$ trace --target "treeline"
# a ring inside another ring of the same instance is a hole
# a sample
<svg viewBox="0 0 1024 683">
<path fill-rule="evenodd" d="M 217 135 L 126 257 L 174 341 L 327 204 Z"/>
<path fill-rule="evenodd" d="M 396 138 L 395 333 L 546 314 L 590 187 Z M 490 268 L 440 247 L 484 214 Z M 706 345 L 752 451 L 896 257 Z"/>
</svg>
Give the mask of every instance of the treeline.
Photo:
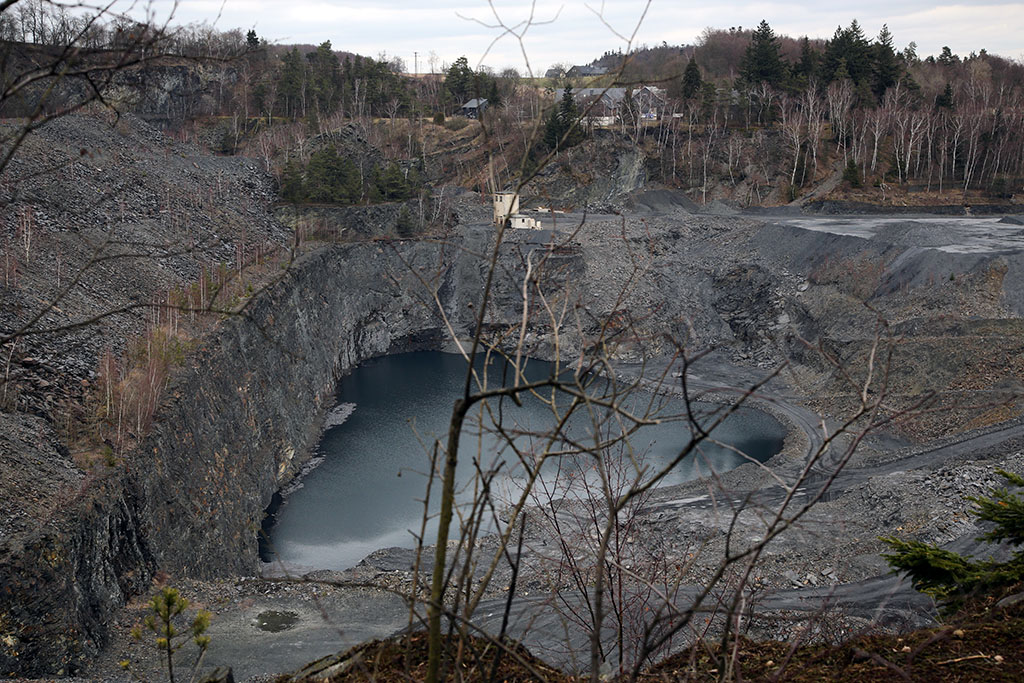
<svg viewBox="0 0 1024 683">
<path fill-rule="evenodd" d="M 980 51 L 962 58 L 945 47 L 939 55 L 920 58 L 913 43 L 898 51 L 885 25 L 875 40 L 868 40 L 855 20 L 847 27 L 840 27 L 829 41 L 796 40 L 776 36 L 766 21 L 753 30 L 706 31 L 700 46 L 677 53 L 686 59 L 674 62 L 675 74 L 661 74 L 667 82 L 669 101 L 659 126 L 635 131 L 644 141 L 655 146 L 664 180 L 703 189 L 720 180 L 755 191 L 752 202 L 781 182 L 791 200 L 807 185 L 819 181 L 837 159 L 846 170 L 844 177 L 851 185 L 914 185 L 923 190 L 979 190 L 1003 198 L 1020 189 L 1024 173 L 1024 65 Z M 652 52 L 666 58 L 665 47 Z M 652 59 L 641 60 L 651 68 Z"/>
<path fill-rule="evenodd" d="M 373 167 L 369 173 L 364 173 L 350 157 L 339 154 L 335 146 L 327 146 L 313 153 L 305 166 L 294 160 L 287 161 L 282 173 L 281 194 L 285 201 L 325 203 L 348 205 L 364 202 L 377 203 L 387 201 L 401 201 L 414 198 L 423 187 L 422 177 L 417 168 L 411 167 L 404 170 L 396 163 Z"/>
<path fill-rule="evenodd" d="M 460 57 L 440 75 L 428 75 L 416 80 L 404 75 L 405 63 L 398 59 L 380 60 L 349 54 L 340 60 L 329 40 L 314 49 L 303 54 L 297 46 L 279 55 L 264 50 L 258 60 L 251 60 L 257 68 L 247 75 L 254 83 L 250 90 L 254 109 L 262 116 L 318 120 L 339 112 L 353 118 L 366 116 L 391 118 L 418 115 L 450 114 L 472 98 L 485 98 L 490 107 L 499 107 L 518 82 L 518 73 L 508 69 L 499 77 L 485 70 L 473 70 L 465 57 Z"/>
<path fill-rule="evenodd" d="M 223 31 L 204 23 L 175 26 L 141 22 L 126 14 L 118 12 L 115 5 L 90 7 L 84 4 L 55 2 L 51 0 L 19 0 L 0 12 L 0 42 L 31 45 L 47 48 L 73 48 L 86 51 L 114 50 L 119 51 L 146 51 L 151 55 L 167 55 L 224 59 L 241 55 L 254 46 L 240 29 Z"/>
<path fill-rule="evenodd" d="M 279 57 L 263 53 L 262 69 L 252 90 L 255 109 L 260 114 L 267 117 L 304 118 L 322 118 L 341 111 L 355 117 L 397 115 L 409 109 L 413 96 L 406 80 L 396 72 L 394 63 L 358 56 L 348 56 L 341 62 L 332 48 L 330 41 L 325 41 L 314 50 L 302 54 L 297 46 Z"/>
</svg>

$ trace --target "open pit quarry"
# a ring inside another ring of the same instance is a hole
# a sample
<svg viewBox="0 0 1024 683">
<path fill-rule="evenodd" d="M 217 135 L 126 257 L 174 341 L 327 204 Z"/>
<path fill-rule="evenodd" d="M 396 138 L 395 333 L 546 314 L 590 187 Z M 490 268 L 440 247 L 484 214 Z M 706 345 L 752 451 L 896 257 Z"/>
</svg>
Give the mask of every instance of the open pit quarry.
<svg viewBox="0 0 1024 683">
<path fill-rule="evenodd" d="M 570 359 L 599 336 L 603 320 L 629 318 L 632 334 L 612 347 L 615 374 L 663 379 L 656 390 L 679 391 L 677 349 L 714 351 L 688 369 L 689 389 L 711 400 L 727 400 L 782 367 L 750 401 L 788 425 L 785 448 L 764 466 L 745 465 L 717 478 L 657 489 L 639 516 L 641 539 L 688 566 L 677 600 L 686 601 L 719 562 L 726 545 L 758 540 L 763 514 L 792 493 L 809 501 L 826 481 L 830 489 L 799 523 L 770 543 L 757 569 L 758 599 L 748 618 L 753 635 L 783 638 L 826 603 L 842 628 L 908 628 L 930 623 L 935 605 L 888 572 L 879 535 L 894 534 L 972 551 L 978 531 L 964 499 L 994 484 L 996 467 L 1024 474 L 1024 426 L 1020 418 L 1024 371 L 1024 221 L 1020 216 L 834 215 L 789 209 L 747 215 L 723 205 L 707 210 L 666 189 L 632 195 L 620 214 L 530 213 L 543 230 L 511 229 L 497 251 L 497 274 L 485 317 L 485 335 L 499 335 L 523 319 L 522 278 L 543 254 L 542 287 L 571 314 L 559 329 L 538 316 L 524 339 L 528 356 Z M 232 666 L 238 679 L 289 669 L 367 638 L 386 636 L 405 626 L 409 608 L 390 590 L 410 588 L 409 553 L 384 548 L 346 572 L 316 572 L 296 584 L 261 577 L 256 533 L 273 494 L 300 475 L 320 434 L 338 380 L 366 359 L 400 351 L 444 348 L 473 334 L 495 236 L 489 201 L 469 192 L 458 195 L 450 229 L 423 239 L 381 239 L 391 214 L 351 209 L 336 220 L 361 221 L 351 242 L 308 241 L 245 306 L 244 315 L 223 317 L 186 355 L 170 379 L 150 429 L 120 462 L 82 471 L 60 428 L 58 398 L 81 396 L 82 381 L 93 381 L 101 346 L 91 329 L 64 331 L 54 343 L 38 338 L 4 354 L 18 371 L 17 398 L 0 412 L 0 484 L 7 500 L 0 514 L 0 674 L 29 676 L 74 675 L 115 679 L 122 657 L 157 667 L 127 635 L 155 575 L 178 586 L 214 612 L 208 663 Z M 51 263 L 80 261 L 111 222 L 168 244 L 190 230 L 218 239 L 195 241 L 214 259 L 227 258 L 243 229 L 271 244 L 288 245 L 291 234 L 275 217 L 271 181 L 249 160 L 211 158 L 155 135 L 131 118 L 115 130 L 87 117 L 69 117 L 40 133 L 70 149 L 87 133 L 107 156 L 82 162 L 73 183 L 38 181 L 14 206 L 34 206 L 41 235 L 37 254 L 23 266 L 22 286 L 2 289 L 3 325 L 12 328 L 45 300 Z M 542 566 L 531 559 L 550 533 L 540 524 L 528 534 L 513 615 L 528 648 L 553 663 L 572 669 L 586 643 L 553 639 L 559 626 L 544 615 Z M 196 266 L 181 255 L 151 254 L 84 283 L 80 306 L 116 306 L 153 280 L 188 281 Z M 786 487 L 856 406 L 873 348 L 891 349 L 891 362 L 863 390 L 885 393 L 891 421 L 861 438 L 840 438 L 795 493 Z M 52 210 L 71 190 L 87 194 L 114 174 L 131 194 L 118 215 L 83 209 L 70 223 Z M 182 221 L 161 210 L 163 189 L 184 179 L 218 192 Z M 479 612 L 483 629 L 497 629 L 508 581 L 500 575 Z M 299 624 L 281 631 L 254 629 L 252 620 L 271 611 L 295 613 Z M 144 327 L 136 312 L 101 323 L 124 336 Z M 830 470 L 856 439 L 856 448 L 834 481 Z M 53 323 L 78 319 L 71 306 L 52 313 Z M 167 163 L 146 165 L 151 154 L 162 154 Z"/>
</svg>

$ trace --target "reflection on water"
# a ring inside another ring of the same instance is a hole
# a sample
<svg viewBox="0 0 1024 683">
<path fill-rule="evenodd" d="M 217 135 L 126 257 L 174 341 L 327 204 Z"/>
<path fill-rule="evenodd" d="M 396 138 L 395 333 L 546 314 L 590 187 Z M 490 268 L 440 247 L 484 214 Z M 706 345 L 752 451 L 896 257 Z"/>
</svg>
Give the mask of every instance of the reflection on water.
<svg viewBox="0 0 1024 683">
<path fill-rule="evenodd" d="M 318 449 L 324 461 L 286 495 L 270 531 L 270 543 L 260 550 L 265 560 L 276 559 L 295 569 L 344 569 L 352 566 L 375 549 L 392 546 L 413 547 L 412 531 L 419 532 L 431 450 L 435 437 L 444 440 L 454 400 L 461 395 L 466 369 L 461 357 L 432 351 L 388 356 L 368 361 L 340 382 L 337 402 L 350 414 L 327 429 Z M 554 424 L 552 409 L 537 398 L 527 398 L 519 408 L 510 401 L 491 401 L 490 412 L 472 411 L 460 441 L 460 483 L 470 482 L 472 471 L 495 472 L 492 487 L 497 496 L 511 496 L 521 489 L 524 473 L 520 458 L 529 463 L 548 446 L 546 440 L 529 436 L 528 432 L 542 432 Z M 721 472 L 745 463 L 749 457 L 765 460 L 780 449 L 785 429 L 770 416 L 755 410 L 739 410 L 714 431 L 714 439 L 728 446 L 706 445 L 675 467 L 663 483 L 679 483 L 708 473 L 711 468 Z M 661 424 L 644 426 L 613 453 L 622 461 L 621 474 L 633 476 L 638 466 L 653 471 L 672 460 L 692 438 L 687 423 L 667 420 Z M 577 485 L 586 485 L 593 472 L 585 461 L 567 457 L 548 459 L 542 472 L 543 488 L 557 497 L 558 487 L 573 479 Z M 629 400 L 629 409 L 639 415 L 650 410 L 664 419 L 684 411 L 681 401 L 640 393 Z M 585 447 L 594 443 L 594 419 L 604 415 L 598 407 L 580 411 L 567 427 L 568 438 Z M 552 373 L 552 364 L 530 360 L 527 378 L 540 380 Z M 498 422 L 513 438 L 514 447 L 479 428 L 482 420 L 487 426 Z M 496 363 L 487 373 L 491 385 L 501 384 L 502 370 Z M 723 406 L 704 405 L 705 422 Z M 548 450 L 568 450 L 570 444 L 555 443 Z M 470 500 L 474 491 L 461 490 L 460 500 Z M 558 403 L 563 408 L 569 401 L 563 396 Z M 605 436 L 613 425 L 604 425 Z"/>
</svg>

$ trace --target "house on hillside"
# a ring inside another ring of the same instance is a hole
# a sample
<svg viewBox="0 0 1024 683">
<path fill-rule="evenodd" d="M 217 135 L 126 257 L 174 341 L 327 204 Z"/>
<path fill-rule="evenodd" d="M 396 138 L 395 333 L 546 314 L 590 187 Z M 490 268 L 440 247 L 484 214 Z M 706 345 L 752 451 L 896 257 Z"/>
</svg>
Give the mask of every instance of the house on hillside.
<svg viewBox="0 0 1024 683">
<path fill-rule="evenodd" d="M 488 106 L 488 100 L 484 98 L 473 98 L 460 107 L 458 114 L 470 119 L 479 119 Z"/>
<path fill-rule="evenodd" d="M 586 115 L 582 121 L 586 124 L 597 126 L 607 126 L 615 124 L 620 120 L 622 108 L 627 92 L 627 88 L 618 87 L 614 88 L 580 88 L 572 91 L 578 110 Z M 631 98 L 639 118 L 647 120 L 658 120 L 664 112 L 668 102 L 664 89 L 645 85 L 631 90 Z M 554 93 L 556 102 L 560 101 L 565 93 L 564 89 L 556 89 Z"/>
<path fill-rule="evenodd" d="M 604 67 L 589 65 L 578 65 L 570 68 L 566 75 L 571 78 L 577 78 L 594 77 L 604 75 L 608 73 L 608 69 Z"/>
<path fill-rule="evenodd" d="M 667 95 L 665 89 L 644 85 L 632 92 L 633 101 L 641 119 L 650 120 L 656 120 L 660 118 L 665 111 L 667 106 Z"/>
<path fill-rule="evenodd" d="M 626 88 L 582 88 L 572 90 L 573 97 L 580 113 L 585 115 L 583 120 L 584 124 L 601 126 L 614 124 L 618 119 L 620 108 L 626 92 Z M 556 89 L 554 93 L 556 102 L 560 102 L 564 95 L 565 89 Z"/>
</svg>

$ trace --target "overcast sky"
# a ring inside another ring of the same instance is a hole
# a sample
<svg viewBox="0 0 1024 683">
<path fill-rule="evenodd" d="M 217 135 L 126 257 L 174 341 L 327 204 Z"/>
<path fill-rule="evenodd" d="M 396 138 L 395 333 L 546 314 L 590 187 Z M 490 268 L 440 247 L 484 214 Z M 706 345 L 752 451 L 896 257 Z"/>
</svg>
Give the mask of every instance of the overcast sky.
<svg viewBox="0 0 1024 683">
<path fill-rule="evenodd" d="M 961 56 L 982 49 L 1011 58 L 1024 61 L 1024 2 L 997 0 L 947 2 L 940 0 L 833 0 L 689 1 L 653 0 L 642 22 L 640 17 L 646 4 L 643 0 L 537 1 L 532 15 L 536 24 L 528 28 L 523 40 L 532 70 L 542 72 L 555 62 L 586 63 L 608 50 L 625 49 L 628 36 L 636 29 L 634 44 L 695 44 L 704 28 L 755 27 L 763 18 L 780 34 L 826 38 L 856 17 L 868 37 L 876 36 L 883 23 L 887 23 L 899 50 L 915 40 L 920 55 L 938 54 L 945 44 Z M 253 28 L 270 42 L 318 44 L 329 39 L 335 48 L 372 56 L 400 56 L 413 71 L 416 51 L 420 72 L 428 71 L 431 53 L 439 66 L 465 54 L 473 65 L 482 64 L 498 69 L 510 65 L 526 73 L 526 63 L 517 41 L 496 28 L 487 28 L 473 19 L 492 25 L 497 23 L 486 0 L 178 0 L 175 23 L 217 20 L 218 28 Z M 530 0 L 493 0 L 493 7 L 506 25 L 520 30 L 531 14 Z M 164 17 L 174 0 L 155 0 L 153 5 Z M 621 37 L 605 26 L 595 12 L 603 12 L 604 19 Z"/>
</svg>

